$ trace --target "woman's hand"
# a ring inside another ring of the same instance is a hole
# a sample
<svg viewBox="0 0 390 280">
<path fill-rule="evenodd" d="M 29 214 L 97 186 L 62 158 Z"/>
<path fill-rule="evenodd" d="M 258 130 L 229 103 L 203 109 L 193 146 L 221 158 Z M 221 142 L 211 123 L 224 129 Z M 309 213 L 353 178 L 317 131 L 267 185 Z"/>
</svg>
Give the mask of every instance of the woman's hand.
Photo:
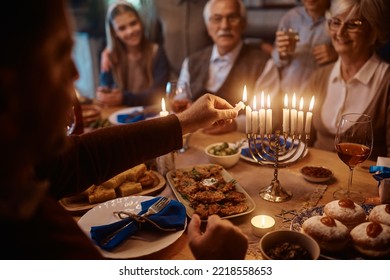
<svg viewBox="0 0 390 280">
<path fill-rule="evenodd" d="M 208 218 L 207 224 L 204 233 L 201 232 L 201 221 L 198 215 L 194 214 L 191 221 L 188 226 L 189 245 L 193 254 L 196 259 L 244 259 L 245 257 L 248 246 L 248 242 L 247 238 L 238 227 L 234 226 L 229 220 L 223 219 L 216 215 L 213 215 Z"/>
</svg>

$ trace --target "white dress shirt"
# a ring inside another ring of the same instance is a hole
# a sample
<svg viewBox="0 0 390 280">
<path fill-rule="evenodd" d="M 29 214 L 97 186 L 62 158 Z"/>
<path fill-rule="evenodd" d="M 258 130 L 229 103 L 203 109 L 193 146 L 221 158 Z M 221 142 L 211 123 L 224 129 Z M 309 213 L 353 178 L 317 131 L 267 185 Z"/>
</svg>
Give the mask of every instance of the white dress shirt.
<svg viewBox="0 0 390 280">
<path fill-rule="evenodd" d="M 328 90 L 322 107 L 321 116 L 323 122 L 325 126 L 330 132 L 336 134 L 338 123 L 342 115 L 348 113 L 362 113 L 372 101 L 376 93 L 378 87 L 389 65 L 389 64 L 380 61 L 375 53 L 349 81 L 343 81 L 341 74 L 341 64 L 340 57 L 335 64 L 328 81 Z"/>
</svg>

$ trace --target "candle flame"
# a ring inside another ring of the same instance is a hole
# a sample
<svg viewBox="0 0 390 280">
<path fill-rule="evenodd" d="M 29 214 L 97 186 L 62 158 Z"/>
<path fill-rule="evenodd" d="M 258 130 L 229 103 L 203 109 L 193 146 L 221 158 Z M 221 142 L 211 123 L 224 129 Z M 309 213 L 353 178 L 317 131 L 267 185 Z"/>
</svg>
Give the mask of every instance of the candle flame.
<svg viewBox="0 0 390 280">
<path fill-rule="evenodd" d="M 247 102 L 247 90 L 246 85 L 244 85 L 243 94 L 243 101 L 244 103 Z"/>
<path fill-rule="evenodd" d="M 265 216 L 262 216 L 261 219 L 260 227 L 263 227 L 261 228 L 265 227 Z"/>
<path fill-rule="evenodd" d="M 296 96 L 294 92 L 292 99 L 292 108 L 295 109 L 296 107 Z"/>
<path fill-rule="evenodd" d="M 303 97 L 301 97 L 300 101 L 299 110 L 302 111 L 303 110 L 303 106 L 304 100 L 303 102 Z"/>
<path fill-rule="evenodd" d="M 270 109 L 271 107 L 270 96 L 268 93 L 267 100 L 267 108 Z"/>
<path fill-rule="evenodd" d="M 313 95 L 309 106 L 309 111 L 312 111 L 314 106 L 314 97 Z"/>
<path fill-rule="evenodd" d="M 253 100 L 253 110 L 256 110 L 256 103 L 257 103 L 256 99 L 256 95 L 254 95 Z"/>
<path fill-rule="evenodd" d="M 286 92 L 284 99 L 284 107 L 287 108 L 288 108 L 288 96 Z"/>
<path fill-rule="evenodd" d="M 262 91 L 261 96 L 261 108 L 264 109 L 264 91 Z"/>
<path fill-rule="evenodd" d="M 165 100 L 166 99 L 162 98 L 161 105 L 162 111 L 166 111 L 166 107 Z"/>
</svg>

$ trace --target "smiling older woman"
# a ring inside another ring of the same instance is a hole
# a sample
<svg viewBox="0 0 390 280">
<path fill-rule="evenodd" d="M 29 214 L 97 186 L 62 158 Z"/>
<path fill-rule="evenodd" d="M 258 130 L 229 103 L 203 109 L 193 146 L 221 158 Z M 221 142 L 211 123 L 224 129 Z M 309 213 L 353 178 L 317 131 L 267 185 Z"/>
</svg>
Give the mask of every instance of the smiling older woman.
<svg viewBox="0 0 390 280">
<path fill-rule="evenodd" d="M 381 60 L 375 51 L 378 45 L 384 43 L 389 36 L 390 28 L 388 18 L 390 8 L 387 0 L 336 0 L 332 2 L 331 17 L 328 21 L 329 32 L 335 49 L 339 56 L 338 62 L 323 67 L 314 73 L 305 92 L 316 97 L 316 104 L 322 104 L 316 108 L 313 120 L 314 128 L 314 146 L 321 149 L 334 150 L 334 140 L 338 122 L 341 116 L 346 113 L 364 113 L 371 116 L 374 130 L 374 146 L 371 156 L 374 160 L 378 156 L 390 156 L 390 69 L 389 64 Z"/>
</svg>

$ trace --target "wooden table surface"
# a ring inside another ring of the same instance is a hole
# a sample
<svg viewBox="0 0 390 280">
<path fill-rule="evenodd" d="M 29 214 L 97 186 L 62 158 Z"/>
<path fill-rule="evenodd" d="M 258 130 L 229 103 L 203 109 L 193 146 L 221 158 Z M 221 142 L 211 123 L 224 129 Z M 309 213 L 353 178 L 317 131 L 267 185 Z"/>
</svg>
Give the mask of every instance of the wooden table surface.
<svg viewBox="0 0 390 280">
<path fill-rule="evenodd" d="M 280 213 L 282 209 L 286 210 L 291 209 L 300 210 L 304 204 L 302 198 L 296 198 L 293 193 L 293 198 L 287 202 L 276 203 L 265 201 L 257 195 L 258 191 L 269 184 L 273 177 L 273 169 L 266 167 L 240 159 L 237 165 L 227 170 L 232 177 L 249 193 L 256 203 L 256 208 L 253 212 L 242 217 L 231 219 L 232 222 L 245 230 L 249 237 L 250 245 L 254 248 L 260 239 L 250 233 L 250 218 L 260 213 L 265 213 L 274 216 Z M 338 189 L 346 187 L 348 178 L 348 168 L 338 157 L 336 153 L 310 148 L 309 149 L 307 155 L 303 158 L 290 166 L 279 169 L 280 178 L 282 185 L 288 186 L 294 184 L 293 188 L 299 189 L 300 184 L 305 191 L 318 186 L 305 181 L 300 174 L 300 169 L 305 166 L 324 166 L 332 170 L 334 174 L 334 178 L 327 183 L 325 191 L 317 201 L 317 205 L 323 205 L 333 200 L 333 192 Z M 234 132 L 222 135 L 206 135 L 201 131 L 191 134 L 189 141 L 190 149 L 183 153 L 178 153 L 176 157 L 176 168 L 179 168 L 208 163 L 208 161 L 203 151 L 206 146 L 213 143 L 222 141 L 235 142 L 245 137 L 244 133 Z M 355 168 L 353 182 L 353 189 L 359 191 L 366 197 L 368 202 L 373 203 L 378 203 L 378 192 L 377 183 L 369 172 L 368 169 L 370 165 L 375 165 L 375 162 L 368 160 Z M 185 232 L 175 243 L 160 251 L 147 256 L 141 257 L 141 259 L 177 259 L 181 260 L 194 259 L 188 245 L 188 240 L 187 233 Z M 112 108 L 108 107 L 103 110 L 102 116 L 107 117 L 113 112 L 121 108 Z M 288 227 L 290 223 L 285 224 L 281 219 L 275 218 L 276 222 L 276 229 L 284 227 Z M 173 193 L 168 185 L 162 192 L 163 195 L 174 197 Z M 246 259 L 256 259 L 260 257 L 249 252 Z"/>
</svg>

